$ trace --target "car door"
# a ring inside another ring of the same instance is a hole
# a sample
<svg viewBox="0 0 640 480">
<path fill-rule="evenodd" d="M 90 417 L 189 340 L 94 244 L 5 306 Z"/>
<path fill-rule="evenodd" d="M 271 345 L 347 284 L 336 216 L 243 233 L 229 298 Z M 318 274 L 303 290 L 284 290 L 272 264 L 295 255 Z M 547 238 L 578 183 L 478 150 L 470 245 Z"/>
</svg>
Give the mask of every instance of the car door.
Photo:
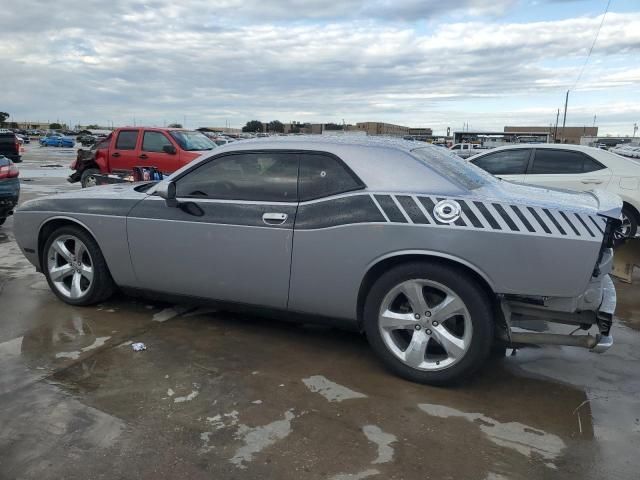
<svg viewBox="0 0 640 480">
<path fill-rule="evenodd" d="M 597 188 L 605 189 L 609 182 L 612 171 L 591 157 L 580 151 L 550 148 L 537 148 L 534 153 L 534 157 L 525 179 L 526 183 L 548 187 L 582 191 L 591 190 Z"/>
<path fill-rule="evenodd" d="M 157 196 L 151 195 L 138 204 L 130 213 L 127 222 L 131 258 L 140 287 L 155 291 L 277 308 L 287 308 L 293 229 L 297 208 L 298 157 L 295 153 L 268 151 L 263 152 L 238 152 L 219 155 L 199 163 L 175 179 L 177 206 L 173 207 Z"/>
<path fill-rule="evenodd" d="M 350 239 L 351 245 L 336 240 L 335 227 L 350 219 L 356 224 L 380 214 L 369 194 L 356 194 L 365 187 L 361 180 L 336 156 L 320 152 L 300 153 L 299 195 L 300 199 L 295 226 L 289 298 L 289 310 L 332 317 L 339 316 L 344 312 L 344 291 L 353 287 L 353 283 L 345 271 L 355 272 L 344 259 L 343 252 L 352 248 L 362 248 L 361 237 L 355 236 Z"/>
<path fill-rule="evenodd" d="M 115 173 L 131 173 L 132 168 L 139 164 L 138 151 L 139 129 L 123 129 L 118 132 L 113 144 L 114 148 L 109 150 L 109 163 L 111 171 Z"/>
<path fill-rule="evenodd" d="M 469 162 L 488 172 L 505 180 L 521 183 L 525 182 L 525 176 L 532 152 L 531 148 L 510 148 L 508 149 L 493 152 L 472 158 Z"/>
<path fill-rule="evenodd" d="M 141 146 L 138 165 L 143 166 L 155 167 L 165 174 L 172 173 L 177 169 L 176 167 L 178 156 L 177 147 L 171 141 L 164 132 L 151 130 L 144 130 Z M 166 152 L 163 148 L 168 147 L 173 148 L 173 153 Z"/>
</svg>

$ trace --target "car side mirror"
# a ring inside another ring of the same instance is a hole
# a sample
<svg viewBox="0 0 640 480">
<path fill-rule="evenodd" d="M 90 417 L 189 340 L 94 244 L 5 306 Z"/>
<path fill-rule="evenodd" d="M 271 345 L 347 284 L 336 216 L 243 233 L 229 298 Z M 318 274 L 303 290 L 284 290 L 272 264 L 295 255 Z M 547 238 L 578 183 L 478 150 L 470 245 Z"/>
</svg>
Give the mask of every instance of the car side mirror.
<svg viewBox="0 0 640 480">
<path fill-rule="evenodd" d="M 163 152 L 169 154 L 176 154 L 177 152 L 176 148 L 172 145 L 164 145 L 163 148 Z"/>
<path fill-rule="evenodd" d="M 176 186 L 175 182 L 171 181 L 166 181 L 158 184 L 156 191 L 159 197 L 165 199 L 166 205 L 169 207 L 177 207 L 178 203 L 176 199 Z"/>
</svg>

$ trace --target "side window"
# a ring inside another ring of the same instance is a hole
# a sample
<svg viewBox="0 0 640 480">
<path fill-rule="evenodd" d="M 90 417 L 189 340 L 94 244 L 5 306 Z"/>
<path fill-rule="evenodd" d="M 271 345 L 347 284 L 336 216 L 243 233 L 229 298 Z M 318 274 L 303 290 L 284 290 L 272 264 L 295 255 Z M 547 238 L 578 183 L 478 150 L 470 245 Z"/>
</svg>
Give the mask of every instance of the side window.
<svg viewBox="0 0 640 480">
<path fill-rule="evenodd" d="M 605 168 L 607 168 L 606 167 L 595 160 L 588 156 L 585 156 L 583 171 L 585 173 L 601 170 Z"/>
<path fill-rule="evenodd" d="M 583 173 L 583 165 L 586 157 L 582 153 L 573 151 L 546 149 L 537 149 L 536 151 L 531 174 L 572 174 Z"/>
<path fill-rule="evenodd" d="M 127 130 L 119 132 L 118 137 L 116 143 L 116 149 L 125 150 L 134 150 L 136 146 L 138 134 L 138 130 L 132 131 L 128 131 Z"/>
<path fill-rule="evenodd" d="M 471 161 L 476 166 L 494 175 L 522 175 L 526 173 L 527 166 L 530 154 L 530 149 L 515 149 L 496 152 L 484 156 Z"/>
<path fill-rule="evenodd" d="M 455 150 L 460 150 L 461 148 L 462 147 L 458 144 L 455 145 L 450 149 Z"/>
<path fill-rule="evenodd" d="M 143 137 L 142 150 L 149 152 L 163 152 L 163 147 L 172 145 L 170 141 L 166 137 L 163 133 L 155 131 L 145 131 Z"/>
<path fill-rule="evenodd" d="M 360 189 L 362 185 L 354 175 L 339 160 L 327 155 L 308 153 L 310 154 L 300 154 L 300 171 L 299 190 L 300 200 L 304 201 Z"/>
<path fill-rule="evenodd" d="M 297 202 L 298 158 L 296 154 L 278 153 L 244 153 L 229 155 L 213 159 L 178 179 L 176 183 L 177 197 L 198 197 L 216 199 L 286 202 Z"/>
</svg>

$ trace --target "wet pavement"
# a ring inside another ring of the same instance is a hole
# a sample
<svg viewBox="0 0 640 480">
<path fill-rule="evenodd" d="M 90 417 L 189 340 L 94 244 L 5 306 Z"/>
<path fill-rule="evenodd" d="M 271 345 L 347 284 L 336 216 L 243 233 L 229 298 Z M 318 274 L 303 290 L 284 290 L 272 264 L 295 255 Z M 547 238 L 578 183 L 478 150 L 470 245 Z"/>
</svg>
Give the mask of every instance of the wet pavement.
<svg viewBox="0 0 640 480">
<path fill-rule="evenodd" d="M 0 479 L 166 478 L 453 479 L 563 479 L 638 478 L 640 441 L 640 277 L 634 286 L 617 282 L 620 317 L 614 327 L 615 346 L 603 356 L 567 347 L 529 348 L 487 365 L 471 382 L 448 390 L 412 384 L 388 374 L 372 355 L 364 338 L 354 333 L 182 306 L 164 305 L 119 296 L 97 307 L 82 308 L 65 305 L 50 293 L 44 279 L 23 259 L 13 239 L 11 218 L 0 231 Z M 78 187 L 64 182 L 73 151 L 51 155 L 31 146 L 24 164 L 23 200 Z M 131 342 L 143 342 L 148 349 L 134 353 Z M 60 163 L 62 167 L 41 167 L 42 163 Z"/>
</svg>

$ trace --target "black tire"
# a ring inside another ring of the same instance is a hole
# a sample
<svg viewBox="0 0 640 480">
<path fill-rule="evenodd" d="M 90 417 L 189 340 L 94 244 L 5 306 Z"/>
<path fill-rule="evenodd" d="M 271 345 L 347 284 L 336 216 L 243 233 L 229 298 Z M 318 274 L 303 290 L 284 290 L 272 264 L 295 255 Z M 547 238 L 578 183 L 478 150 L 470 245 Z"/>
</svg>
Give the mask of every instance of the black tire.
<svg viewBox="0 0 640 480">
<path fill-rule="evenodd" d="M 638 219 L 635 212 L 629 207 L 625 205 L 622 209 L 622 213 L 629 221 L 629 229 L 624 238 L 634 238 L 637 233 L 638 223 Z"/>
<path fill-rule="evenodd" d="M 494 325 L 491 305 L 486 293 L 469 275 L 465 270 L 433 261 L 424 261 L 400 265 L 382 274 L 372 286 L 366 298 L 364 312 L 364 327 L 369 343 L 378 357 L 389 370 L 401 377 L 414 382 L 435 385 L 445 385 L 455 383 L 471 375 L 484 364 L 488 357 L 494 341 Z M 401 283 L 413 279 L 421 279 L 434 281 L 450 289 L 461 299 L 469 313 L 473 332 L 466 352 L 455 364 L 440 370 L 421 370 L 407 365 L 393 354 L 384 342 L 378 324 L 378 315 L 384 298 L 391 290 Z"/>
<path fill-rule="evenodd" d="M 107 299 L 112 296 L 116 288 L 105 260 L 98 245 L 90 234 L 81 227 L 69 225 L 58 228 L 48 237 L 41 252 L 42 268 L 50 288 L 54 294 L 64 302 L 72 305 L 83 306 L 91 305 L 99 303 Z M 51 280 L 47 264 L 47 253 L 52 243 L 57 239 L 64 235 L 71 235 L 76 237 L 83 242 L 87 249 L 92 260 L 93 274 L 93 281 L 87 292 L 81 297 L 77 299 L 72 299 L 60 293 Z"/>
<path fill-rule="evenodd" d="M 0 226 L 2 226 L 5 222 L 7 218 L 5 217 L 0 217 Z"/>
<path fill-rule="evenodd" d="M 89 168 L 84 170 L 83 169 L 80 180 L 82 188 L 86 188 L 91 186 L 95 186 L 89 184 L 92 178 L 96 175 L 100 174 L 100 170 L 95 168 Z"/>
</svg>

